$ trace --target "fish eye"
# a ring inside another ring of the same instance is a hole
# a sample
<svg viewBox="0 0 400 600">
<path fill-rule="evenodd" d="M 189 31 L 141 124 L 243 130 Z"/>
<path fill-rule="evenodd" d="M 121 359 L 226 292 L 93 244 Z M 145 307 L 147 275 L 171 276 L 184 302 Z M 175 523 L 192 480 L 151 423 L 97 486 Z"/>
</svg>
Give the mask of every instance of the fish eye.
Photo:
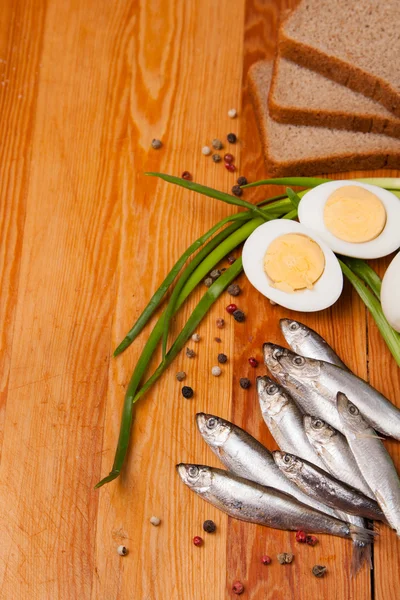
<svg viewBox="0 0 400 600">
<path fill-rule="evenodd" d="M 293 321 L 293 322 L 290 323 L 289 328 L 292 331 L 297 331 L 295 330 L 299 329 L 299 325 L 298 323 Z"/>
<path fill-rule="evenodd" d="M 319 429 L 323 428 L 324 424 L 324 422 L 323 421 L 319 419 L 315 419 L 313 422 L 313 424 L 314 428 Z"/>
<path fill-rule="evenodd" d="M 199 471 L 198 467 L 194 466 L 190 466 L 188 470 L 188 473 L 190 477 L 196 477 L 198 475 Z"/>
<path fill-rule="evenodd" d="M 214 429 L 217 424 L 217 419 L 213 417 L 210 417 L 207 421 L 207 423 L 206 424 L 209 429 Z"/>
<path fill-rule="evenodd" d="M 275 384 L 270 384 L 267 388 L 267 392 L 269 395 L 273 395 L 277 393 L 278 391 L 278 386 Z"/>
<path fill-rule="evenodd" d="M 289 464 L 291 461 L 291 457 L 287 454 L 286 453 L 283 457 L 283 461 L 287 464 Z"/>
<path fill-rule="evenodd" d="M 348 409 L 350 414 L 353 415 L 358 415 L 359 413 L 359 411 L 355 405 L 351 404 L 349 404 L 349 408 Z"/>
<path fill-rule="evenodd" d="M 305 360 L 304 358 L 300 356 L 297 356 L 293 358 L 293 363 L 297 366 L 303 366 L 305 364 Z"/>
</svg>

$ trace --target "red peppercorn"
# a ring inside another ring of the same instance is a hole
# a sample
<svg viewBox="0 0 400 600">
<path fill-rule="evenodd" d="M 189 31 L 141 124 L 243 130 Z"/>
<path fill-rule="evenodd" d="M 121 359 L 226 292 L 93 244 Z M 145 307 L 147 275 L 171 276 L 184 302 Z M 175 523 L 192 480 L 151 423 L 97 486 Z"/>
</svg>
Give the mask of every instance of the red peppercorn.
<svg viewBox="0 0 400 600">
<path fill-rule="evenodd" d="M 315 546 L 318 542 L 318 538 L 316 536 L 312 535 L 307 535 L 306 538 L 306 543 L 311 546 Z"/>
<path fill-rule="evenodd" d="M 203 545 L 203 540 L 200 536 L 196 536 L 193 538 L 193 542 L 195 546 L 199 547 Z"/>
<path fill-rule="evenodd" d="M 305 532 L 303 531 L 297 531 L 296 534 L 296 541 L 300 543 L 306 543 L 307 539 L 307 536 Z"/>
<path fill-rule="evenodd" d="M 237 310 L 237 306 L 234 304 L 230 304 L 226 307 L 226 311 L 230 314 L 232 314 Z"/>
<path fill-rule="evenodd" d="M 231 153 L 227 153 L 224 155 L 224 159 L 225 163 L 229 163 L 227 164 L 234 162 L 234 157 Z"/>
<path fill-rule="evenodd" d="M 227 259 L 228 264 L 232 265 L 236 260 L 236 257 L 232 255 L 230 255 Z"/>
<path fill-rule="evenodd" d="M 258 362 L 256 358 L 252 357 L 251 356 L 248 360 L 249 364 L 253 367 L 256 368 L 258 366 Z"/>
<path fill-rule="evenodd" d="M 182 174 L 182 178 L 186 180 L 191 180 L 192 178 L 191 174 L 187 171 L 184 171 Z"/>
<path fill-rule="evenodd" d="M 234 164 L 230 163 L 226 163 L 225 161 L 225 167 L 228 171 L 233 172 L 235 172 L 236 168 Z"/>
<path fill-rule="evenodd" d="M 267 555 L 263 555 L 261 558 L 261 560 L 262 564 L 267 565 L 269 565 L 271 563 L 272 559 Z"/>
<path fill-rule="evenodd" d="M 243 584 L 239 581 L 235 581 L 232 587 L 233 594 L 234 593 L 240 595 L 244 592 L 244 588 Z"/>
</svg>

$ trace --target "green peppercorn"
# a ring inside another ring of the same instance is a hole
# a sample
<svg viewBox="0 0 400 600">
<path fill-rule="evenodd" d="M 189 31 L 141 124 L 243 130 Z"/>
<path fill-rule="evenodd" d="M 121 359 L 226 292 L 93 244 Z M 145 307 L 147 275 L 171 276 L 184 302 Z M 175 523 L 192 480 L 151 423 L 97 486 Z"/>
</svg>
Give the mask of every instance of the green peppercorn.
<svg viewBox="0 0 400 600">
<path fill-rule="evenodd" d="M 195 356 L 195 351 L 192 349 L 188 347 L 186 349 L 186 356 L 189 358 L 194 358 Z"/>
<path fill-rule="evenodd" d="M 244 322 L 245 320 L 245 314 L 240 310 L 238 309 L 234 311 L 233 314 L 234 319 L 238 322 Z"/>
<path fill-rule="evenodd" d="M 328 567 L 320 565 L 316 565 L 312 568 L 312 572 L 314 576 L 320 578 L 324 576 L 326 574 L 327 568 Z"/>
<path fill-rule="evenodd" d="M 204 279 L 204 285 L 207 287 L 211 287 L 211 286 L 213 283 L 213 281 L 211 277 L 206 277 L 208 278 Z"/>
<path fill-rule="evenodd" d="M 186 373 L 182 371 L 176 373 L 176 378 L 179 382 L 183 381 L 186 377 Z"/>
<path fill-rule="evenodd" d="M 220 277 L 221 275 L 221 271 L 218 269 L 213 269 L 215 270 L 211 271 L 209 275 L 212 280 L 214 281 Z"/>
<path fill-rule="evenodd" d="M 194 392 L 192 388 L 188 386 L 183 386 L 181 391 L 184 398 L 189 399 L 193 397 Z"/>
<path fill-rule="evenodd" d="M 223 149 L 223 144 L 221 140 L 217 139 L 213 139 L 212 143 L 212 147 L 217 150 L 219 150 Z"/>
<path fill-rule="evenodd" d="M 228 359 L 227 355 L 226 355 L 222 353 L 218 354 L 218 361 L 220 364 L 224 364 L 226 363 Z"/>
<path fill-rule="evenodd" d="M 212 155 L 212 160 L 216 163 L 220 162 L 222 159 L 220 155 L 216 153 Z"/>
<path fill-rule="evenodd" d="M 247 389 L 251 386 L 251 382 L 250 379 L 246 378 L 240 378 L 239 384 L 240 382 L 240 387 L 243 389 Z"/>
<path fill-rule="evenodd" d="M 231 296 L 237 296 L 240 294 L 241 290 L 241 289 L 238 284 L 230 284 L 232 285 L 228 286 L 227 291 Z"/>
<path fill-rule="evenodd" d="M 162 142 L 158 139 L 153 139 L 151 143 L 153 149 L 160 149 L 162 146 Z"/>
<path fill-rule="evenodd" d="M 289 564 L 293 561 L 294 555 L 290 553 L 281 553 L 277 555 L 277 559 L 280 564 Z"/>
</svg>

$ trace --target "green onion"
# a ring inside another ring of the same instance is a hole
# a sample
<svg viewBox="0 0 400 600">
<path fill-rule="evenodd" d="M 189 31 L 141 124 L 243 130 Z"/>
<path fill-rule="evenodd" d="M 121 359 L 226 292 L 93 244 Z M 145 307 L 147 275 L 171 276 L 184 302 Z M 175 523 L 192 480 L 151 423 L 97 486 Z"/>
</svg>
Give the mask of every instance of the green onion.
<svg viewBox="0 0 400 600">
<path fill-rule="evenodd" d="M 297 209 L 293 209 L 293 210 L 285 214 L 282 218 L 285 219 L 292 220 L 298 217 L 298 213 Z"/>
<path fill-rule="evenodd" d="M 324 183 L 332 181 L 331 179 L 318 178 L 308 177 L 285 177 L 281 178 L 276 178 L 260 180 L 246 185 L 242 186 L 243 189 L 247 188 L 256 187 L 263 185 L 280 185 L 312 188 Z"/>
<path fill-rule="evenodd" d="M 360 259 L 347 257 L 341 257 L 341 259 L 351 270 L 354 273 L 368 285 L 379 300 L 380 298 L 381 285 L 382 283 L 380 278 L 374 270 L 364 261 Z"/>
<path fill-rule="evenodd" d="M 287 187 L 286 190 L 286 192 L 294 208 L 297 210 L 300 203 L 301 199 L 298 194 L 291 189 L 292 188 Z"/>
<path fill-rule="evenodd" d="M 400 178 L 357 178 L 356 181 L 373 185 L 384 188 L 388 190 L 400 190 Z"/>
</svg>

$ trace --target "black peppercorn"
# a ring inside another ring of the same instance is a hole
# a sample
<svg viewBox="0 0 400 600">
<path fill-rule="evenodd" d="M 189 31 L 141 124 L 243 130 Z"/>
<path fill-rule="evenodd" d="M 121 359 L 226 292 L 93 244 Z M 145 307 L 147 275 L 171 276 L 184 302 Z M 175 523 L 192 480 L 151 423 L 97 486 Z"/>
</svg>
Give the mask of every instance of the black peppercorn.
<svg viewBox="0 0 400 600">
<path fill-rule="evenodd" d="M 195 355 L 195 351 L 188 347 L 186 349 L 186 356 L 189 358 L 194 358 L 196 354 Z"/>
<path fill-rule="evenodd" d="M 237 139 L 237 136 L 233 133 L 229 133 L 227 136 L 227 138 L 228 142 L 233 144 L 236 143 Z"/>
<path fill-rule="evenodd" d="M 216 163 L 220 162 L 222 159 L 220 155 L 216 153 L 212 155 L 212 160 Z"/>
<path fill-rule="evenodd" d="M 221 364 L 225 364 L 227 361 L 228 360 L 227 355 L 226 355 L 222 353 L 218 354 L 218 362 Z"/>
<path fill-rule="evenodd" d="M 193 397 L 194 392 L 192 388 L 188 386 L 183 386 L 182 390 L 182 394 L 184 398 L 189 399 Z"/>
<path fill-rule="evenodd" d="M 248 181 L 246 177 L 242 176 L 241 176 L 237 179 L 237 183 L 240 187 L 241 186 L 247 185 Z"/>
<path fill-rule="evenodd" d="M 233 316 L 234 318 L 237 322 L 241 322 L 245 321 L 245 314 L 240 310 L 238 309 L 233 312 Z"/>
<path fill-rule="evenodd" d="M 240 378 L 239 384 L 240 382 L 240 387 L 243 389 L 247 389 L 251 386 L 251 382 L 250 379 L 246 378 Z"/>
<path fill-rule="evenodd" d="M 208 533 L 214 533 L 216 530 L 216 524 L 211 520 L 205 520 L 203 524 L 203 530 Z"/>
<path fill-rule="evenodd" d="M 238 284 L 232 284 L 227 288 L 227 292 L 232 296 L 237 296 L 240 294 L 241 290 L 241 289 Z"/>
<path fill-rule="evenodd" d="M 243 190 L 241 189 L 240 185 L 234 185 L 231 190 L 234 195 L 239 197 L 240 196 L 243 194 Z"/>
</svg>

